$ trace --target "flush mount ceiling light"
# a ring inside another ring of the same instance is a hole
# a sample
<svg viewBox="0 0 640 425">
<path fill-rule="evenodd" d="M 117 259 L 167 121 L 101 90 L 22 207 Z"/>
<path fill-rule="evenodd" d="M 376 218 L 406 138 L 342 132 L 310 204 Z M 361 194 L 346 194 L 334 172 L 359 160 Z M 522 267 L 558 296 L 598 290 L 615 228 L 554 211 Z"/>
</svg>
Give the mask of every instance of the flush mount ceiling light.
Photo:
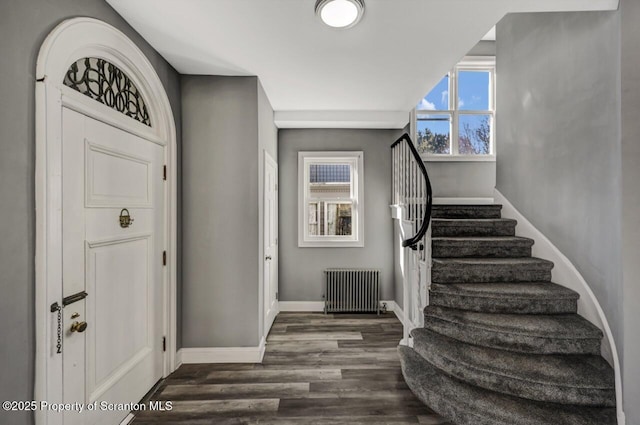
<svg viewBox="0 0 640 425">
<path fill-rule="evenodd" d="M 357 24 L 363 16 L 364 10 L 364 0 L 317 0 L 315 7 L 316 15 L 327 25 L 336 28 L 349 28 Z"/>
</svg>

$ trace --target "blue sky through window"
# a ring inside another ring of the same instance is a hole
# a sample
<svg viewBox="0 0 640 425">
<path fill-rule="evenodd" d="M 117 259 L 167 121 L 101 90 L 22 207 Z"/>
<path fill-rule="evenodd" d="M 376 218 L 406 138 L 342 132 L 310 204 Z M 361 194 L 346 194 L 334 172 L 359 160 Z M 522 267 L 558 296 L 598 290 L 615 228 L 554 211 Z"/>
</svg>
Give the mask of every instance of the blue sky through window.
<svg viewBox="0 0 640 425">
<path fill-rule="evenodd" d="M 427 128 L 434 133 L 445 134 L 449 134 L 450 130 L 450 115 L 442 115 L 430 114 L 428 115 L 418 115 L 417 120 L 417 129 L 420 130 Z"/>
<path fill-rule="evenodd" d="M 458 110 L 489 110 L 489 93 L 490 87 L 489 83 L 490 73 L 487 71 L 465 71 L 461 70 L 458 74 Z M 416 108 L 418 110 L 449 110 L 449 77 L 447 74 L 428 94 L 421 99 Z"/>
<path fill-rule="evenodd" d="M 449 110 L 449 92 L 448 83 L 449 77 L 447 74 L 417 105 L 417 110 Z"/>
<path fill-rule="evenodd" d="M 458 109 L 463 110 L 489 110 L 489 72 L 485 71 L 459 71 L 458 76 L 458 94 L 459 100 Z"/>
</svg>

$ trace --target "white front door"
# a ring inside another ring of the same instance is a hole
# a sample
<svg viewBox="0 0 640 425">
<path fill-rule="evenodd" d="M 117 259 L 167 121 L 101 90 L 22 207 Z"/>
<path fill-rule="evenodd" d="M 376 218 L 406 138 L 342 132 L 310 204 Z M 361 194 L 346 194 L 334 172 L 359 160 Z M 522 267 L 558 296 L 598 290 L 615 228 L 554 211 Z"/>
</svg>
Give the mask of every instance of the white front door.
<svg viewBox="0 0 640 425">
<path fill-rule="evenodd" d="M 79 403 L 85 406 L 84 412 L 69 411 L 64 413 L 64 424 L 111 425 L 117 424 L 130 413 L 117 403 L 137 403 L 162 376 L 163 366 L 162 330 L 164 325 L 163 300 L 164 273 L 162 256 L 165 245 L 163 167 L 164 147 L 63 107 L 63 220 L 62 224 L 63 256 L 63 295 L 67 304 L 63 310 L 63 403 Z M 128 215 L 134 220 L 129 227 L 122 227 L 119 217 Z M 90 404 L 96 408 L 92 410 L 85 408 Z"/>
<path fill-rule="evenodd" d="M 264 277 L 264 296 L 265 304 L 264 308 L 265 316 L 265 338 L 268 333 L 278 312 L 278 281 L 277 277 L 278 267 L 278 251 L 277 246 L 278 232 L 277 209 L 277 164 L 265 150 L 264 179 Z"/>
</svg>

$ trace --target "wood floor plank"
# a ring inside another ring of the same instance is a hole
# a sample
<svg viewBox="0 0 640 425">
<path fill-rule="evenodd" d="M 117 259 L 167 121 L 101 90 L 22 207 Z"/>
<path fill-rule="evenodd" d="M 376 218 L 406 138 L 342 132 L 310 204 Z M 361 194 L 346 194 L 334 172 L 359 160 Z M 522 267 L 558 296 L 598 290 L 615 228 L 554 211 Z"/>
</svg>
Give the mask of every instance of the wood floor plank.
<svg viewBox="0 0 640 425">
<path fill-rule="evenodd" d="M 362 334 L 362 340 L 342 340 L 338 341 L 339 348 L 366 348 L 364 347 L 373 348 L 397 348 L 401 338 L 397 340 L 389 338 L 390 339 L 374 337 L 370 334 Z"/>
<path fill-rule="evenodd" d="M 403 402 L 408 402 L 414 400 L 415 396 L 408 388 L 407 390 L 381 391 L 369 391 L 364 394 L 355 391 L 351 392 L 347 391 L 339 392 L 326 392 L 328 393 L 310 392 L 301 398 L 316 399 L 321 398 L 323 399 L 328 398 L 343 399 L 362 398 L 363 396 L 370 397 L 377 399 L 385 398 L 386 399 L 394 399 Z"/>
<path fill-rule="evenodd" d="M 373 369 L 361 368 L 356 368 L 342 369 L 342 378 L 346 380 L 368 380 L 376 382 L 379 381 L 385 381 L 404 382 L 401 370 L 398 366 L 391 368 L 377 368 Z"/>
<path fill-rule="evenodd" d="M 211 383 L 267 383 L 308 382 L 341 379 L 341 370 L 337 368 L 315 369 L 317 368 L 303 368 L 283 370 L 279 369 L 270 369 L 262 368 L 249 371 L 215 371 L 208 374 L 206 380 Z"/>
<path fill-rule="evenodd" d="M 438 415 L 434 413 L 434 414 L 424 416 L 420 415 L 418 416 L 418 420 L 420 425 L 456 425 L 451 422 L 450 422 Z"/>
<path fill-rule="evenodd" d="M 210 419 L 195 419 L 179 421 L 180 425 L 419 425 L 418 417 L 409 415 L 387 415 L 365 416 L 335 417 L 306 416 L 298 417 L 289 417 L 265 416 L 233 418 L 216 418 L 214 422 Z M 159 422 L 155 420 L 146 420 L 136 419 L 133 423 L 136 425 L 152 425 Z"/>
<path fill-rule="evenodd" d="M 364 336 L 359 332 L 332 332 L 322 332 L 312 333 L 308 332 L 302 333 L 293 333 L 287 332 L 283 334 L 268 335 L 267 342 L 285 341 L 302 341 L 325 340 L 362 340 Z"/>
<path fill-rule="evenodd" d="M 400 365 L 396 352 L 386 353 L 376 353 L 359 351 L 350 353 L 340 352 L 297 353 L 280 353 L 276 352 L 266 353 L 263 359 L 263 365 L 284 364 L 290 364 L 292 360 L 296 365 L 334 365 L 343 367 L 351 365 L 388 365 L 386 366 Z"/>
<path fill-rule="evenodd" d="M 309 393 L 310 386 L 309 382 L 298 382 L 294 383 L 255 383 L 233 384 L 215 384 L 193 385 L 167 385 L 157 398 L 164 400 L 183 400 L 232 399 L 258 399 L 281 398 L 303 397 Z"/>
<path fill-rule="evenodd" d="M 330 393 L 354 392 L 362 395 L 366 395 L 374 391 L 387 391 L 391 392 L 409 389 L 404 381 L 400 381 L 386 380 L 376 381 L 357 379 L 344 379 L 340 380 L 329 380 L 321 382 L 316 382 L 310 383 L 309 392 Z"/>
<path fill-rule="evenodd" d="M 135 415 L 142 420 L 152 418 L 157 421 L 167 421 L 173 423 L 184 420 L 204 418 L 231 417 L 236 417 L 246 415 L 254 415 L 258 413 L 272 414 L 278 410 L 280 400 L 276 398 L 275 399 L 219 400 L 208 400 L 178 401 L 172 402 L 172 411 L 154 411 L 148 410 Z"/>
<path fill-rule="evenodd" d="M 338 341 L 334 340 L 330 341 L 319 341 L 286 341 L 268 342 L 266 352 L 314 352 L 330 350 L 339 350 Z"/>
<path fill-rule="evenodd" d="M 281 399 L 278 410 L 278 416 L 322 416 L 326 417 L 357 416 L 394 415 L 402 414 L 409 415 L 422 415 L 432 413 L 425 405 L 415 398 L 411 399 L 398 399 L 383 397 L 360 397 L 358 398 L 325 398 L 303 399 Z"/>
<path fill-rule="evenodd" d="M 394 367 L 400 367 L 399 361 L 395 362 L 386 362 L 378 364 L 362 363 L 364 364 L 351 364 L 338 365 L 329 363 L 315 362 L 309 362 L 306 364 L 288 364 L 277 362 L 264 365 L 265 369 L 272 370 L 296 370 L 313 368 L 316 369 L 335 369 L 336 367 L 340 368 L 359 369 L 365 369 L 369 370 L 374 369 L 386 369 Z"/>
<path fill-rule="evenodd" d="M 227 363 L 223 364 L 184 364 L 171 375 L 174 378 L 192 378 L 200 376 L 204 373 L 204 375 L 214 370 L 223 370 L 227 371 L 236 370 L 250 370 L 255 368 L 255 364 L 239 363 Z"/>
<path fill-rule="evenodd" d="M 378 315 L 363 314 L 281 313 L 276 318 L 266 345 L 262 364 L 209 364 L 183 365 L 160 384 L 150 399 L 173 402 L 174 408 L 171 412 L 139 412 L 133 421 L 135 425 L 165 424 L 180 425 L 434 425 L 452 425 L 422 404 L 409 390 L 402 376 L 397 349 L 398 343 L 402 337 L 402 325 L 392 313 Z"/>
<path fill-rule="evenodd" d="M 361 326 L 378 325 L 402 326 L 396 317 L 388 317 L 388 315 L 384 315 L 379 318 L 345 318 L 341 317 L 335 318 L 315 318 L 297 322 L 295 324 L 313 326 L 354 326 L 360 328 Z M 293 324 L 293 322 L 288 322 L 288 324 Z"/>
</svg>

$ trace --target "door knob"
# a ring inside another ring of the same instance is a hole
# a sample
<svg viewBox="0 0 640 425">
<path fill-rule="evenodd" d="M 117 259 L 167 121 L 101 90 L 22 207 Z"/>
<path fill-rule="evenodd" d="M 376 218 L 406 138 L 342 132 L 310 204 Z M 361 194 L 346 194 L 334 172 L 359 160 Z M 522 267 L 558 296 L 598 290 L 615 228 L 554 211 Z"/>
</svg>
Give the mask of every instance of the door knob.
<svg viewBox="0 0 640 425">
<path fill-rule="evenodd" d="M 85 321 L 79 322 L 76 321 L 72 323 L 71 328 L 70 327 L 71 332 L 77 332 L 81 333 L 85 331 L 88 325 L 87 324 Z"/>
<path fill-rule="evenodd" d="M 267 256 L 266 255 L 265 260 L 270 260 L 273 258 L 271 256 Z"/>
</svg>

